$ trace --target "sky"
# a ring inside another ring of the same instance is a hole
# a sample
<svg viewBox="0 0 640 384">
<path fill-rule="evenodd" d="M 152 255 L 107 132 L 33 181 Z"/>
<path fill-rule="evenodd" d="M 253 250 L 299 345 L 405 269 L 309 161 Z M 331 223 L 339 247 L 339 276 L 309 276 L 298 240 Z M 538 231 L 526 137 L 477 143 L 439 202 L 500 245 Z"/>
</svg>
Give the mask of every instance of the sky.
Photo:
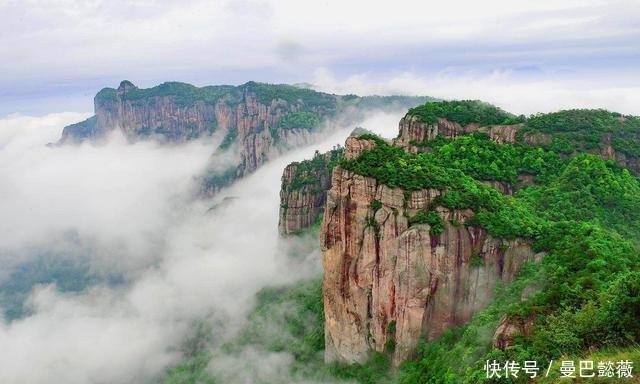
<svg viewBox="0 0 640 384">
<path fill-rule="evenodd" d="M 640 116 L 640 2 L 631 0 L 445 1 L 407 1 L 380 2 L 348 0 L 306 1 L 287 0 L 191 1 L 86 1 L 66 0 L 34 1 L 0 0 L 0 117 L 15 113 L 40 116 L 52 112 L 92 112 L 92 97 L 104 86 L 116 87 L 125 78 L 144 88 L 168 81 L 183 81 L 198 85 L 239 84 L 252 80 L 273 83 L 309 83 L 321 90 L 338 93 L 427 95 L 445 98 L 474 98 L 489 101 L 516 113 L 535 113 L 574 107 L 606 108 Z"/>
</svg>

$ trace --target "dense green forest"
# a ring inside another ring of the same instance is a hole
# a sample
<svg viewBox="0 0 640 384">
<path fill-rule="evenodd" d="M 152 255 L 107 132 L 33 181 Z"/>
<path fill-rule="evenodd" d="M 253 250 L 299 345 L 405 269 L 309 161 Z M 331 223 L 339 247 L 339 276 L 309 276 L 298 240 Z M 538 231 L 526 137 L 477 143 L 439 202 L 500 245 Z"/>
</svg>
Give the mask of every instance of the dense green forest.
<svg viewBox="0 0 640 384">
<path fill-rule="evenodd" d="M 466 100 L 462 101 L 432 101 L 416 107 L 409 109 L 408 114 L 419 117 L 422 121 L 430 124 L 435 122 L 439 117 L 465 125 L 472 123 L 477 123 L 481 125 L 514 124 L 523 122 L 525 120 L 524 116 L 516 116 L 490 104 L 484 103 L 477 100 Z"/>
<path fill-rule="evenodd" d="M 635 158 L 640 157 L 640 117 L 625 115 L 600 109 L 579 109 L 565 110 L 552 113 L 542 113 L 525 117 L 524 115 L 516 116 L 492 105 L 475 100 L 431 102 L 409 109 L 408 114 L 416 116 L 422 121 L 430 124 L 435 123 L 439 117 L 465 126 L 474 123 L 484 126 L 503 124 L 523 124 L 517 133 L 517 142 L 533 144 L 538 147 L 561 154 L 572 154 L 585 151 L 594 152 L 600 151 L 607 145 L 627 156 Z"/>
<path fill-rule="evenodd" d="M 259 102 L 267 105 L 276 99 L 284 100 L 290 103 L 294 103 L 300 100 L 306 105 L 324 107 L 332 109 L 336 107 L 336 98 L 331 95 L 304 88 L 283 84 L 272 84 L 260 83 L 251 81 L 239 86 L 224 85 L 197 87 L 188 83 L 176 82 L 166 82 L 152 88 L 135 88 L 131 82 L 125 80 L 121 83 L 134 87 L 126 92 L 124 96 L 126 100 L 140 100 L 155 97 L 171 97 L 176 104 L 184 107 L 193 105 L 196 101 L 200 101 L 211 104 L 215 103 L 221 99 L 237 102 L 245 92 L 250 92 L 256 95 Z M 117 100 L 117 90 L 112 88 L 103 88 L 95 97 L 96 103 L 103 103 Z"/>
</svg>

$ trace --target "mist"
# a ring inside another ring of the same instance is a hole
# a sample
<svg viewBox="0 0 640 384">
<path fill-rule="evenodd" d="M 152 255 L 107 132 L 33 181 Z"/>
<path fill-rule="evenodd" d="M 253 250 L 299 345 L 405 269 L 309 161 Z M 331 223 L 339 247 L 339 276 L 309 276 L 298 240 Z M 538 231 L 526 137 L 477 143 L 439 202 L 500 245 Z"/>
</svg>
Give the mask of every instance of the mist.
<svg viewBox="0 0 640 384">
<path fill-rule="evenodd" d="M 26 309 L 17 316 L 0 319 L 0 383 L 112 383 L 153 382 L 181 359 L 180 344 L 193 332 L 194 324 L 205 322 L 212 327 L 214 355 L 211 370 L 224 373 L 220 367 L 240 366 L 241 360 L 215 349 L 240 331 L 253 304 L 256 292 L 266 286 L 286 284 L 321 275 L 320 253 L 316 238 L 282 240 L 277 233 L 280 179 L 285 164 L 311 157 L 315 150 L 325 151 L 343 142 L 356 124 L 329 123 L 330 134 L 320 142 L 285 154 L 209 199 L 196 198 L 200 174 L 208 167 L 216 139 L 201 140 L 178 146 L 163 146 L 149 142 L 130 144 L 116 134 L 104 145 L 49 147 L 45 145 L 57 139 L 64 125 L 80 120 L 87 114 L 65 113 L 34 117 L 12 115 L 0 120 L 0 260 L 0 287 L 16 278 L 16 274 L 37 261 L 49 267 L 62 259 L 85 267 L 69 271 L 80 282 L 76 286 L 63 288 L 60 281 L 39 281 L 36 277 L 19 304 Z M 267 373 L 272 377 L 286 376 L 290 356 L 246 350 L 244 364 L 254 364 L 254 373 L 243 377 L 230 377 L 224 382 L 251 382 Z M 387 137 L 397 135 L 397 123 L 404 111 L 396 113 L 373 113 L 358 125 Z M 289 258 L 291 251 L 303 252 L 303 257 Z"/>
</svg>

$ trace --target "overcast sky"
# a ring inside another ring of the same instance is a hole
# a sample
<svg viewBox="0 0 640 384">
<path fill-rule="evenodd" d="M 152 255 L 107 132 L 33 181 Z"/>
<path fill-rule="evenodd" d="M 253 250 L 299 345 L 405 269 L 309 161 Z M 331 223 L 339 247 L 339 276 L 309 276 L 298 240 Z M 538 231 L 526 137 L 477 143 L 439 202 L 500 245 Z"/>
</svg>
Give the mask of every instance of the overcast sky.
<svg viewBox="0 0 640 384">
<path fill-rule="evenodd" d="M 549 0 L 526 1 L 498 0 L 472 1 L 288 1 L 86 1 L 0 1 L 0 116 L 12 113 L 39 114 L 64 111 L 91 112 L 93 95 L 104 86 L 116 87 L 121 79 L 128 79 L 140 86 L 152 86 L 171 79 L 197 84 L 239 84 L 252 80 L 275 83 L 307 82 L 327 91 L 340 93 L 419 94 L 451 98 L 481 98 L 521 114 L 576 106 L 605 107 L 628 113 L 640 113 L 640 1 L 569 1 Z"/>
</svg>

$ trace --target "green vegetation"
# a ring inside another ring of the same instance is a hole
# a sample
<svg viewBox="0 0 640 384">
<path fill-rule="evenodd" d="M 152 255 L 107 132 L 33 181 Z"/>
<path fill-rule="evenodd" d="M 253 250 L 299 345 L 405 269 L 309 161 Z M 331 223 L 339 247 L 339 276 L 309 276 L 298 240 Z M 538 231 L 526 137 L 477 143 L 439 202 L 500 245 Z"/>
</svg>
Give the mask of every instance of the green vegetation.
<svg viewBox="0 0 640 384">
<path fill-rule="evenodd" d="M 176 366 L 170 369 L 166 374 L 162 381 L 163 384 L 214 384 L 218 383 L 213 376 L 206 371 L 206 369 L 211 359 L 211 355 L 206 352 L 202 352 L 197 355 L 188 357 L 183 360 Z"/>
<path fill-rule="evenodd" d="M 317 113 L 304 111 L 290 113 L 283 117 L 280 123 L 279 127 L 283 129 L 295 129 L 293 128 L 311 130 L 318 127 L 320 124 L 321 120 Z"/>
<path fill-rule="evenodd" d="M 238 136 L 238 130 L 234 128 L 230 128 L 225 135 L 222 141 L 218 147 L 219 150 L 225 150 L 229 148 L 236 140 Z"/>
<path fill-rule="evenodd" d="M 257 304 L 249 319 L 249 324 L 243 331 L 234 345 L 229 345 L 231 349 L 253 344 L 263 346 L 268 352 L 287 352 L 293 355 L 295 361 L 299 364 L 298 369 L 304 369 L 306 363 L 316 361 L 324 347 L 324 316 L 321 290 L 322 288 L 321 280 L 302 281 L 292 286 L 264 288 L 256 296 Z M 276 329 L 271 328 L 275 325 Z"/>
<path fill-rule="evenodd" d="M 190 84 L 177 82 L 166 82 L 155 87 L 144 89 L 137 88 L 127 91 L 124 95 L 124 99 L 134 101 L 146 99 L 154 97 L 171 97 L 178 106 L 187 107 L 194 105 L 198 100 L 206 103 L 213 104 L 232 90 L 233 86 L 208 86 L 199 88 Z"/>
<path fill-rule="evenodd" d="M 375 178 L 380 182 L 391 187 L 399 187 L 407 191 L 433 188 L 448 191 L 443 197 L 437 200 L 435 204 L 451 209 L 472 208 L 476 213 L 474 222 L 488 229 L 497 236 L 508 238 L 521 237 L 533 237 L 540 229 L 542 223 L 534 212 L 528 208 L 526 203 L 510 196 L 505 196 L 493 188 L 467 175 L 454 164 L 439 160 L 436 153 L 409 153 L 400 148 L 392 146 L 378 138 L 374 139 L 369 135 L 360 137 L 375 140 L 378 144 L 371 150 L 365 152 L 356 159 L 341 161 L 341 166 L 358 174 Z M 411 219 L 412 223 L 425 222 L 434 224 L 432 228 L 434 234 L 442 232 L 442 224 L 436 220 L 434 214 L 422 213 Z M 466 162 L 460 162 L 462 169 Z"/>
<path fill-rule="evenodd" d="M 116 89 L 110 88 L 103 88 L 98 92 L 94 98 L 94 102 L 97 104 L 104 104 L 108 102 L 115 101 L 117 100 L 117 93 Z"/>
<path fill-rule="evenodd" d="M 33 259 L 10 269 L 8 275 L 0 281 L 0 308 L 3 312 L 2 317 L 8 321 L 22 318 L 31 314 L 29 306 L 25 305 L 29 296 L 36 285 L 43 285 L 54 284 L 58 292 L 80 292 L 92 286 L 100 284 L 117 285 L 124 283 L 123 277 L 115 274 L 100 274 L 93 271 L 88 258 L 82 257 L 71 257 L 67 254 L 60 254 L 56 252 L 48 251 L 34 255 Z"/>
<path fill-rule="evenodd" d="M 421 121 L 431 124 L 435 123 L 438 118 L 444 118 L 451 121 L 456 122 L 464 126 L 471 123 L 477 123 L 481 125 L 514 124 L 524 122 L 524 116 L 516 116 L 506 112 L 492 105 L 476 100 L 464 100 L 462 101 L 434 101 L 428 102 L 423 105 L 410 109 L 407 114 L 419 117 Z"/>
<path fill-rule="evenodd" d="M 193 334 L 185 340 L 181 347 L 181 351 L 184 357 L 182 361 L 175 366 L 168 370 L 161 382 L 164 384 L 215 384 L 218 382 L 206 369 L 212 357 L 209 347 L 212 336 L 212 331 L 210 327 L 204 323 L 200 323 L 195 325 Z"/>
<path fill-rule="evenodd" d="M 439 137 L 435 140 L 412 144 L 424 148 L 428 148 L 433 152 L 432 161 L 445 165 L 451 165 L 461 170 L 466 174 L 478 180 L 488 181 L 493 180 L 507 183 L 513 186 L 518 184 L 521 175 L 530 175 L 535 176 L 535 180 L 541 182 L 553 178 L 567 161 L 553 152 L 525 145 L 499 144 L 489 139 L 488 134 L 476 132 L 470 135 L 458 137 L 454 140 Z"/>
<path fill-rule="evenodd" d="M 210 190 L 215 191 L 221 188 L 230 184 L 236 177 L 238 171 L 237 167 L 232 166 L 221 172 L 217 171 L 213 171 L 207 172 L 203 178 L 203 188 L 206 190 Z"/>
<path fill-rule="evenodd" d="M 565 110 L 553 113 L 533 115 L 527 118 L 523 116 L 515 116 L 489 104 L 474 100 L 465 100 L 461 101 L 431 101 L 409 110 L 408 114 L 417 116 L 424 122 L 432 124 L 440 117 L 465 125 L 475 123 L 482 125 L 513 124 L 522 123 L 523 127 L 517 131 L 517 142 L 522 143 L 529 143 L 546 150 L 561 154 L 571 154 L 588 151 L 594 153 L 602 151 L 606 145 L 610 145 L 616 151 L 633 158 L 640 158 L 640 118 L 636 116 L 629 116 L 600 109 L 595 110 L 581 109 Z"/>
<path fill-rule="evenodd" d="M 199 101 L 212 105 L 222 99 L 233 101 L 241 99 L 244 90 L 255 93 L 260 103 L 268 105 L 274 100 L 278 99 L 293 103 L 301 102 L 308 107 L 318 107 L 328 109 L 335 109 L 337 102 L 335 96 L 311 90 L 283 84 L 278 85 L 252 82 L 239 86 L 224 85 L 199 87 L 190 84 L 179 82 L 166 82 L 157 86 L 149 88 L 137 88 L 129 89 L 124 95 L 124 100 L 138 101 L 155 97 L 171 97 L 175 103 L 182 107 L 192 106 Z M 95 97 L 96 102 L 102 104 L 117 100 L 117 90 L 112 88 L 103 88 Z M 133 83 L 129 82 L 129 86 L 133 87 Z"/>
<path fill-rule="evenodd" d="M 387 356 L 380 354 L 374 354 L 368 363 L 362 365 L 324 364 L 324 317 L 322 297 L 322 281 L 318 279 L 278 288 L 266 288 L 260 291 L 257 296 L 258 303 L 250 317 L 249 324 L 234 345 L 228 346 L 231 350 L 247 345 L 259 345 L 271 352 L 287 352 L 294 357 L 291 375 L 304 377 L 317 380 L 329 380 L 333 379 L 352 380 L 362 383 L 385 383 L 388 378 L 390 365 Z"/>
<path fill-rule="evenodd" d="M 143 89 L 139 88 L 129 89 L 123 96 L 124 100 L 135 101 L 139 101 L 156 97 L 171 97 L 176 104 L 182 107 L 188 107 L 194 105 L 197 101 L 212 104 L 234 91 L 235 87 L 223 85 L 219 86 L 213 86 L 197 87 L 190 84 L 178 82 L 166 82 L 155 87 Z M 117 90 L 112 88 L 104 88 L 96 94 L 95 101 L 99 104 L 103 104 L 117 100 Z M 129 81 L 129 86 L 134 86 Z"/>
<path fill-rule="evenodd" d="M 236 339 L 223 347 L 227 354 L 238 353 L 248 346 L 258 347 L 272 353 L 286 353 L 294 357 L 289 372 L 290 377 L 296 377 L 319 382 L 354 382 L 373 384 L 389 383 L 390 365 L 388 357 L 383 354 L 373 354 L 370 360 L 365 364 L 346 365 L 342 364 L 325 364 L 323 355 L 324 345 L 324 317 L 322 297 L 322 279 L 313 279 L 286 286 L 264 288 L 257 295 L 257 303 L 249 318 L 248 324 Z"/>
<path fill-rule="evenodd" d="M 374 199 L 371 203 L 370 206 L 374 213 L 381 208 L 382 208 L 382 203 L 379 201 Z"/>
<path fill-rule="evenodd" d="M 518 132 L 518 139 L 523 142 L 528 137 L 542 147 L 562 153 L 572 153 L 578 151 L 591 151 L 601 149 L 606 143 L 610 143 L 613 149 L 632 157 L 640 157 L 640 118 L 635 116 L 624 116 L 618 113 L 606 111 L 601 109 L 597 110 L 575 109 L 546 114 L 538 114 L 527 119 L 525 127 Z"/>
<path fill-rule="evenodd" d="M 337 101 L 335 96 L 315 91 L 310 89 L 297 87 L 292 85 L 280 84 L 276 85 L 272 84 L 261 83 L 250 81 L 240 87 L 256 94 L 259 102 L 268 106 L 274 100 L 278 99 L 286 101 L 291 104 L 300 101 L 307 106 L 312 106 L 331 109 L 335 109 Z"/>
<path fill-rule="evenodd" d="M 588 378 L 583 378 L 581 382 L 588 384 L 592 384 L 605 382 L 609 382 L 619 384 L 628 384 L 637 383 L 637 374 L 635 366 L 640 359 L 640 348 L 636 347 L 609 349 L 605 348 L 592 353 L 587 354 L 583 356 L 581 355 L 570 356 L 564 360 L 573 360 L 576 367 L 579 367 L 579 361 L 582 360 L 594 361 L 594 365 L 601 361 L 607 362 L 608 361 L 614 362 L 623 361 L 630 361 L 634 362 L 633 378 L 615 378 L 605 381 L 598 377 Z M 552 384 L 560 381 L 560 371 L 561 361 L 558 360 L 553 362 L 549 377 L 540 377 L 537 383 L 542 384 Z"/>
<path fill-rule="evenodd" d="M 440 234 L 444 231 L 445 224 L 443 219 L 434 211 L 420 211 L 413 216 L 409 218 L 409 225 L 420 224 L 428 224 L 430 227 L 430 234 L 436 236 Z"/>
<path fill-rule="evenodd" d="M 311 160 L 304 160 L 300 162 L 291 163 L 290 166 L 295 166 L 295 174 L 292 181 L 281 186 L 286 191 L 298 190 L 304 187 L 313 187 L 308 191 L 312 193 L 324 191 L 323 178 L 327 183 L 330 178 L 332 170 L 342 158 L 343 154 L 343 147 L 337 146 L 325 154 L 321 154 L 317 152 Z"/>
</svg>

